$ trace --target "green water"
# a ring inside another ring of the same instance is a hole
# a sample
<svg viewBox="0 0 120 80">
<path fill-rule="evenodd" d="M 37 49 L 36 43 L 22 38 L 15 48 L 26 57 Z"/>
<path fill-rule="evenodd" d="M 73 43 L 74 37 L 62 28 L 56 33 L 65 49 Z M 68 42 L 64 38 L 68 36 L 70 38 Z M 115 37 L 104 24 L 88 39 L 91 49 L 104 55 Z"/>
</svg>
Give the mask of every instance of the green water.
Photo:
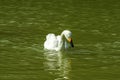
<svg viewBox="0 0 120 80">
<path fill-rule="evenodd" d="M 120 80 L 120 26 L 120 1 L 118 0 L 0 0 L 0 80 Z M 75 47 L 70 50 L 59 52 L 44 51 L 43 43 L 44 43 L 46 35 L 50 33 L 60 34 L 64 29 L 68 29 L 72 31 L 73 35 L 73 39 Z"/>
</svg>

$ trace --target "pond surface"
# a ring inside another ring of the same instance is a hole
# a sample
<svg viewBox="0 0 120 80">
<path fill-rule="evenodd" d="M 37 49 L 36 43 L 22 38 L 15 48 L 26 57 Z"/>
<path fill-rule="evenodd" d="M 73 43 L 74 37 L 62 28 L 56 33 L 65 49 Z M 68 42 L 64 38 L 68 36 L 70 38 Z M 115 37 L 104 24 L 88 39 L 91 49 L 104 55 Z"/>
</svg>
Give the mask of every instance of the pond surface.
<svg viewBox="0 0 120 80">
<path fill-rule="evenodd" d="M 120 80 L 120 23 L 120 0 L 26 0 L 28 1 L 22 0 L 1 0 L 0 3 L 0 80 Z M 55 33 L 56 35 L 60 34 L 65 29 L 71 30 L 73 34 L 73 40 L 75 47 L 69 50 L 59 52 L 53 51 L 45 51 L 43 46 L 45 38 L 48 33 Z"/>
</svg>

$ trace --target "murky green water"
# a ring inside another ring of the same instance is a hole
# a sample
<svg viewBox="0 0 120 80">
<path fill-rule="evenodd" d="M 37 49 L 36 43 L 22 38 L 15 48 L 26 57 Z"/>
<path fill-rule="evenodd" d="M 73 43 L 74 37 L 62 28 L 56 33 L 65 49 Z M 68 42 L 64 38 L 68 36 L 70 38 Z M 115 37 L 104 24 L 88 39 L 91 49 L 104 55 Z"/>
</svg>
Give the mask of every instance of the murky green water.
<svg viewBox="0 0 120 80">
<path fill-rule="evenodd" d="M 120 24 L 120 0 L 0 0 L 0 80 L 120 80 Z M 73 39 L 75 48 L 67 51 L 57 52 L 48 52 L 43 50 L 43 44 L 45 40 L 45 36 L 49 33 L 59 34 L 65 29 L 70 29 L 73 33 Z"/>
</svg>

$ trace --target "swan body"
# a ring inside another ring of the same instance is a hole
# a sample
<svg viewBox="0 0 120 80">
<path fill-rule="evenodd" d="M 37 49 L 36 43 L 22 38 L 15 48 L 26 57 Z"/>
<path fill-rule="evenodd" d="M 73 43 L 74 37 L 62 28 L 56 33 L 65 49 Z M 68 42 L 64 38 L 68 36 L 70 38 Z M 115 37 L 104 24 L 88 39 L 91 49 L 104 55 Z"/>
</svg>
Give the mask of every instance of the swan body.
<svg viewBox="0 0 120 80">
<path fill-rule="evenodd" d="M 46 41 L 44 43 L 44 49 L 50 50 L 54 50 L 59 51 L 63 49 L 68 49 L 66 48 L 74 47 L 72 40 L 72 32 L 68 30 L 64 30 L 61 34 L 62 35 L 55 36 L 55 34 L 51 33 L 49 33 L 46 37 Z"/>
</svg>

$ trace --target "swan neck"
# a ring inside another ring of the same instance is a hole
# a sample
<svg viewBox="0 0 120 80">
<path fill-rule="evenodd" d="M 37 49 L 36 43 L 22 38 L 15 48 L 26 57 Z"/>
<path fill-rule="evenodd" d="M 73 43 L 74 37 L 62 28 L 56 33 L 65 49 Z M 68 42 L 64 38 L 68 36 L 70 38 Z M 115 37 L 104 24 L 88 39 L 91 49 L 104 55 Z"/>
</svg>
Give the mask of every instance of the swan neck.
<svg viewBox="0 0 120 80">
<path fill-rule="evenodd" d="M 62 40 L 64 36 L 65 36 L 63 32 L 62 31 L 61 35 Z"/>
</svg>

